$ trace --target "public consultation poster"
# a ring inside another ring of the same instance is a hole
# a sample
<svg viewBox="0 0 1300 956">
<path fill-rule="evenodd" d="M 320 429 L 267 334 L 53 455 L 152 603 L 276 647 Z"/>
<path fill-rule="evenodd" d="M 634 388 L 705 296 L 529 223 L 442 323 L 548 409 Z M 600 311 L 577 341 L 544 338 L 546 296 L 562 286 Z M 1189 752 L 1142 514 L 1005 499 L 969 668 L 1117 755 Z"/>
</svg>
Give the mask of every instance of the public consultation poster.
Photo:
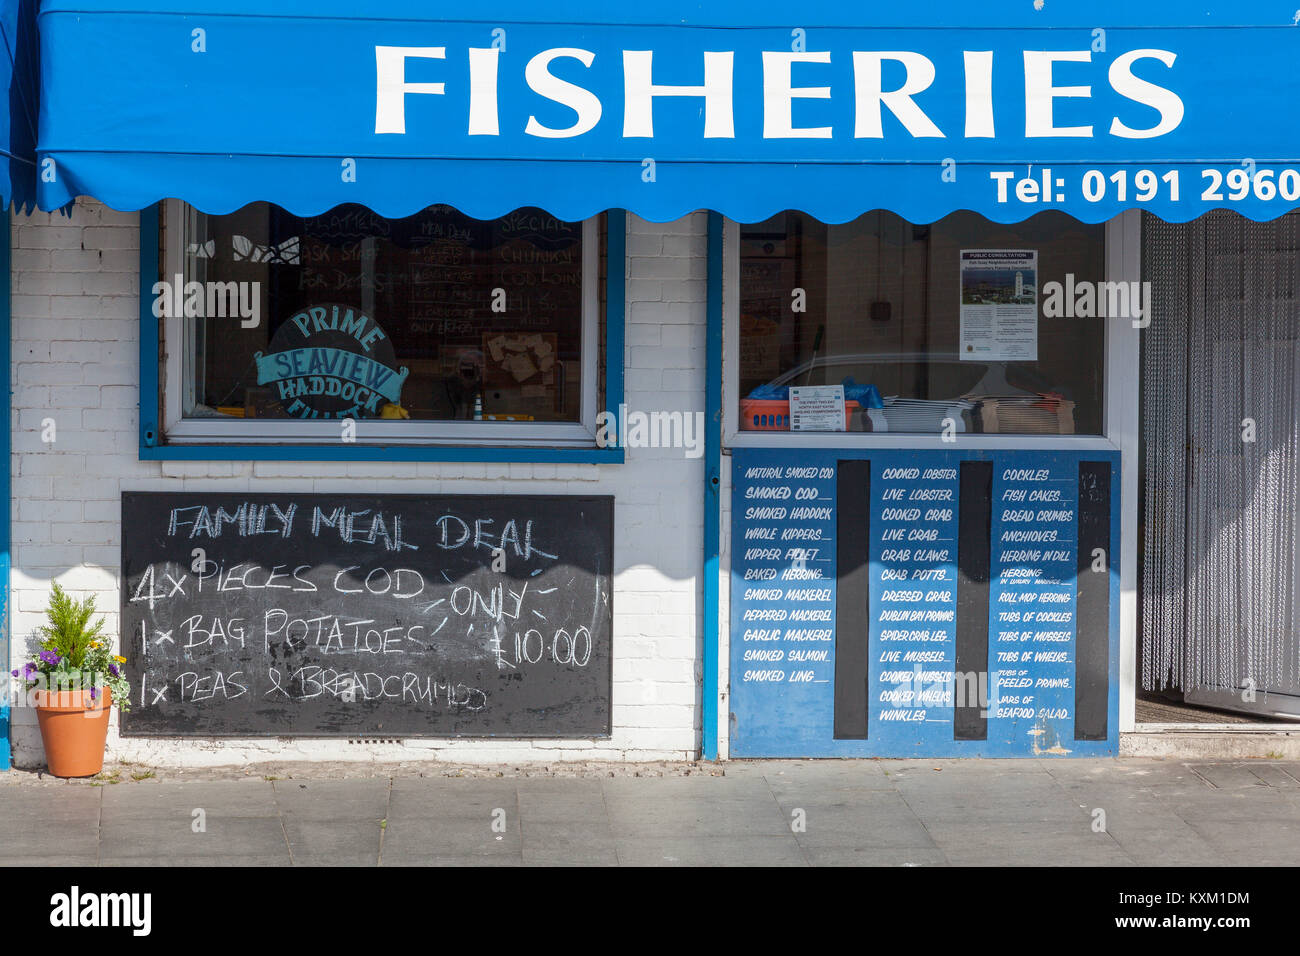
<svg viewBox="0 0 1300 956">
<path fill-rule="evenodd" d="M 1037 250 L 963 250 L 960 254 L 960 358 L 969 361 L 1037 361 L 1038 306 Z"/>
</svg>

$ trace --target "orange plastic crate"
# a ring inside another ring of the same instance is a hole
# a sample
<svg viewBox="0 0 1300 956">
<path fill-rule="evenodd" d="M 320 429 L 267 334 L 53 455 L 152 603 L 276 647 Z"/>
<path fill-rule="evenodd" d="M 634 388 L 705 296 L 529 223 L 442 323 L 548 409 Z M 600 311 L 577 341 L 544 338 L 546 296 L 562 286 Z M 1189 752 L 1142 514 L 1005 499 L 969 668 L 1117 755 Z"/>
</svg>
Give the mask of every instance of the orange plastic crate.
<svg viewBox="0 0 1300 956">
<path fill-rule="evenodd" d="M 773 431 L 790 429 L 789 400 L 782 400 L 745 398 L 741 400 L 741 430 L 758 430 Z M 846 424 L 851 418 L 853 410 L 859 407 L 858 401 L 845 401 Z"/>
</svg>

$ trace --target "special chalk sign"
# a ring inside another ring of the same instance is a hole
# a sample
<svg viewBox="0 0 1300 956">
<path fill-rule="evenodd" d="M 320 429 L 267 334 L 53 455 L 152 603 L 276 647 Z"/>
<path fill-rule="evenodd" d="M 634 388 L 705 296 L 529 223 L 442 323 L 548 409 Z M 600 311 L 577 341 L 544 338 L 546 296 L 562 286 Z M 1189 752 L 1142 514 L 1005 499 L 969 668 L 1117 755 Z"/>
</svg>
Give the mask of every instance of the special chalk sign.
<svg viewBox="0 0 1300 956">
<path fill-rule="evenodd" d="M 124 735 L 263 736 L 438 736 L 593 737 L 610 733 L 613 498 L 597 497 L 151 493 L 126 492 L 122 501 L 122 637 L 132 689 L 132 709 L 121 718 Z"/>
</svg>

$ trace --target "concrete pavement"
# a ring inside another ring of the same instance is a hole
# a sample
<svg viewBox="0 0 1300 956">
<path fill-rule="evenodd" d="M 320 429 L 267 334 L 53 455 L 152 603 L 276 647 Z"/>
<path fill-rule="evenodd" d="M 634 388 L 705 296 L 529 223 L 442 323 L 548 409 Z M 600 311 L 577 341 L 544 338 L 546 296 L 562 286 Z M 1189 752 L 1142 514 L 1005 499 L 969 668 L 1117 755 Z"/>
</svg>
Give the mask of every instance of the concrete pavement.
<svg viewBox="0 0 1300 956">
<path fill-rule="evenodd" d="M 715 765 L 453 768 L 442 765 L 303 765 L 169 772 L 133 766 L 111 768 L 97 780 L 66 782 L 20 770 L 0 775 L 0 865 L 172 865 L 758 865 L 1289 865 L 1300 862 L 1300 762 L 1265 760 L 1195 763 L 1148 759 L 1113 760 L 906 760 L 733 762 Z"/>
</svg>

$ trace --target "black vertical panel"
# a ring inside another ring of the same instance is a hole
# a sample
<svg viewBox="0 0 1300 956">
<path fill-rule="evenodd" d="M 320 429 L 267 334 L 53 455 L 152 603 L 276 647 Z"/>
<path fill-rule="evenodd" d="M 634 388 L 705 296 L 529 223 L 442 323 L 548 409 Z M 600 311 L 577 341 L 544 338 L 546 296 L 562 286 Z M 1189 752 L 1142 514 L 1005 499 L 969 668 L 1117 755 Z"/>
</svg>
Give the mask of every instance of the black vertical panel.
<svg viewBox="0 0 1300 956">
<path fill-rule="evenodd" d="M 1110 550 L 1111 528 L 1111 463 L 1083 461 L 1079 465 L 1078 557 L 1076 616 L 1075 740 L 1106 740 L 1108 736 L 1110 586 L 1109 570 L 1113 557 Z M 1094 550 L 1104 551 L 1104 571 L 1094 571 Z"/>
<path fill-rule="evenodd" d="M 988 732 L 986 701 L 979 700 L 979 687 L 987 687 L 988 678 L 993 463 L 989 461 L 967 461 L 960 464 L 958 548 L 958 577 L 956 591 L 956 626 L 954 740 L 986 740 Z"/>
<path fill-rule="evenodd" d="M 869 566 L 870 509 L 871 505 L 871 462 L 862 460 L 842 460 L 837 463 L 836 496 L 836 569 L 834 739 L 868 739 Z"/>
</svg>

